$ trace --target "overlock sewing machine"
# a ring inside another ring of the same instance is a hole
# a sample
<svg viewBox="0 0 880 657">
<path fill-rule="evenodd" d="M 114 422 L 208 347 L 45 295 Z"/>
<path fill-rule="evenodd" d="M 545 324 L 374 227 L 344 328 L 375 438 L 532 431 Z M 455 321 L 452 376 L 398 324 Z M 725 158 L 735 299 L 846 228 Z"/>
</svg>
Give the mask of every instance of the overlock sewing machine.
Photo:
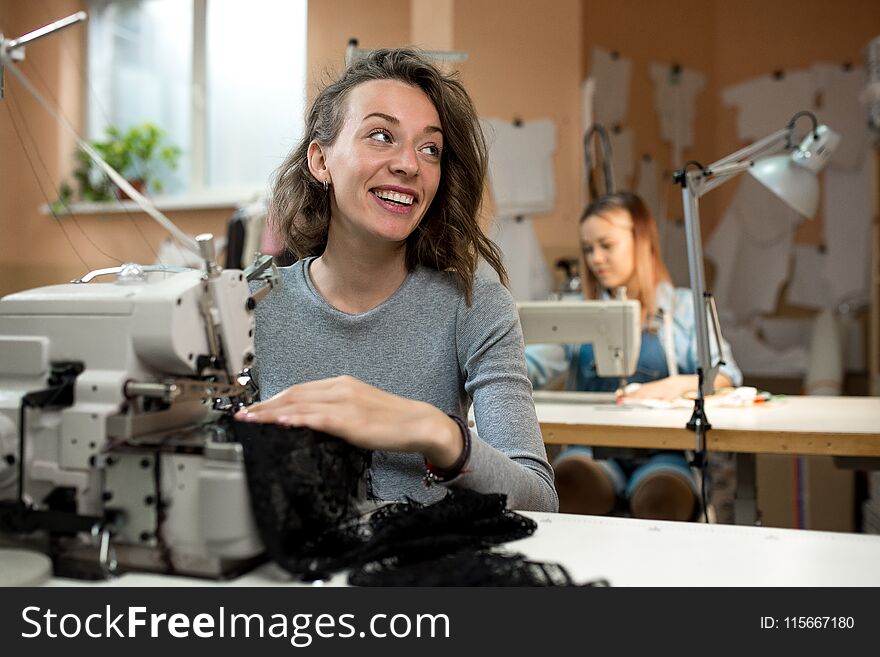
<svg viewBox="0 0 880 657">
<path fill-rule="evenodd" d="M 78 281 L 11 294 L 0 301 L 0 543 L 37 547 L 52 555 L 56 574 L 98 578 L 116 570 L 144 570 L 218 578 L 244 571 L 260 560 L 262 548 L 252 517 L 240 445 L 228 437 L 224 425 L 232 411 L 252 400 L 255 390 L 248 373 L 254 358 L 254 306 L 277 279 L 269 257 L 261 258 L 246 272 L 216 268 L 211 235 L 197 237 L 205 268 L 169 273 L 165 268 L 130 265 L 94 272 Z M 252 296 L 248 280 L 263 279 L 264 285 Z M 113 274 L 113 282 L 89 282 Z"/>
</svg>

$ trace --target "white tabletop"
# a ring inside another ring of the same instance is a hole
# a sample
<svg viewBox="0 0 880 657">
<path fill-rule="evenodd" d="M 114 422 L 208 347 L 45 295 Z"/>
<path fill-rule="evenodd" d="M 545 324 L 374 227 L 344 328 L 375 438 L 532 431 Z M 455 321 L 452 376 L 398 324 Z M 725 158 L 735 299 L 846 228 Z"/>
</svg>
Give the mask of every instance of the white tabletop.
<svg viewBox="0 0 880 657">
<path fill-rule="evenodd" d="M 509 545 L 509 549 L 522 551 L 533 559 L 563 563 L 577 582 L 605 578 L 615 586 L 880 586 L 880 536 L 745 526 L 653 521 L 614 517 L 527 513 L 539 522 L 538 531 L 531 537 Z"/>
<path fill-rule="evenodd" d="M 756 527 L 653 521 L 624 518 L 524 512 L 539 523 L 534 536 L 505 545 L 503 549 L 521 553 L 534 560 L 559 563 L 565 566 L 578 584 L 604 577 L 613 586 L 880 586 L 880 536 Z M 132 573 L 98 584 L 116 586 L 273 586 L 291 584 L 288 577 L 274 565 L 267 565 L 229 582 L 213 582 L 191 578 Z M 83 585 L 83 582 L 55 578 L 49 584 L 55 586 Z M 345 585 L 345 575 L 339 574 L 321 585 Z"/>
</svg>

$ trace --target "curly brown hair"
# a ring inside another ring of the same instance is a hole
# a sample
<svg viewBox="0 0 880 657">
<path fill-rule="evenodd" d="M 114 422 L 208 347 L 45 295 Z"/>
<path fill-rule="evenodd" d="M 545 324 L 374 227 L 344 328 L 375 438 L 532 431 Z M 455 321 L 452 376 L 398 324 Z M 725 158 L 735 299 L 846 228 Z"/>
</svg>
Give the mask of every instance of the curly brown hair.
<svg viewBox="0 0 880 657">
<path fill-rule="evenodd" d="M 334 143 L 345 120 L 348 94 L 358 85 L 371 80 L 397 80 L 418 88 L 428 96 L 438 112 L 444 136 L 440 182 L 434 199 L 416 230 L 407 238 L 405 262 L 408 270 L 420 265 L 438 270 L 454 272 L 469 305 L 471 301 L 474 276 L 481 256 L 497 272 L 502 283 L 507 286 L 507 276 L 499 249 L 482 231 L 478 222 L 487 168 L 487 147 L 472 100 L 455 74 L 444 74 L 414 48 L 377 49 L 348 66 L 340 78 L 321 89 L 306 116 L 304 136 L 277 171 L 271 202 L 273 227 L 283 239 L 285 249 L 297 259 L 323 253 L 326 246 L 330 219 L 330 199 L 322 184 L 311 173 L 308 166 L 308 149 L 312 140 L 325 147 Z"/>
</svg>

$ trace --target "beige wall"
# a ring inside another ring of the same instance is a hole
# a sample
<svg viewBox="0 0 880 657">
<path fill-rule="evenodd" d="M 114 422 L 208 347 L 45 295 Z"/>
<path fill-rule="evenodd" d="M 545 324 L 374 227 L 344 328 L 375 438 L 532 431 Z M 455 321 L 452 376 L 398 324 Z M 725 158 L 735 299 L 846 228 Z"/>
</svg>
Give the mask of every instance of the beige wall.
<svg viewBox="0 0 880 657">
<path fill-rule="evenodd" d="M 576 221 L 581 208 L 580 85 L 590 68 L 589 54 L 593 45 L 615 50 L 634 61 L 628 125 L 634 129 L 636 154 L 652 153 L 668 172 L 681 163 L 671 163 L 668 145 L 660 141 L 647 65 L 654 61 L 673 62 L 705 72 L 709 84 L 698 99 L 695 146 L 684 155 L 709 162 L 737 148 L 732 110 L 721 107 L 719 94 L 722 87 L 780 68 L 806 67 L 819 60 L 860 62 L 863 45 L 880 31 L 880 3 L 872 0 L 807 1 L 635 0 L 395 0 L 309 0 L 308 58 L 310 97 L 323 76 L 341 70 L 348 38 L 356 37 L 364 47 L 407 45 L 411 41 L 428 48 L 450 48 L 467 51 L 470 58 L 459 67 L 481 115 L 505 119 L 551 118 L 556 123 L 558 147 L 553 169 L 557 183 L 557 207 L 549 215 L 537 217 L 537 234 L 549 263 L 562 255 L 576 255 Z M 67 236 L 52 217 L 42 215 L 37 208 L 55 195 L 58 184 L 71 165 L 72 143 L 7 73 L 10 99 L 0 103 L 0 293 L 66 279 L 91 268 L 115 264 L 102 251 L 120 259 L 150 261 L 164 233 L 143 215 L 107 215 L 60 219 Z M 51 89 L 74 122 L 81 118 L 80 95 L 84 29 L 79 26 L 30 47 L 24 71 L 43 88 Z M 39 2 L 0 0 L 0 31 L 15 36 L 81 8 L 82 0 Z M 222 231 L 231 209 L 171 214 L 186 232 Z M 701 202 L 705 236 L 709 235 L 737 183 L 730 183 Z M 24 138 L 38 175 L 33 174 L 11 123 L 10 112 L 18 120 L 23 110 L 37 147 Z M 817 243 L 821 224 L 813 222 L 800 230 L 798 241 Z M 678 190 L 670 184 L 666 189 L 672 211 L 680 205 Z"/>
<path fill-rule="evenodd" d="M 410 0 L 309 0 L 308 33 L 308 66 L 309 98 L 313 97 L 316 86 L 328 75 L 332 77 L 343 69 L 346 46 L 350 38 L 358 39 L 360 47 L 370 48 L 402 46 L 409 43 L 411 23 Z"/>
<path fill-rule="evenodd" d="M 572 218 L 579 215 L 582 171 L 580 148 L 580 105 L 581 63 L 577 54 L 580 50 L 581 3 L 576 0 L 559 0 L 549 3 L 538 0 L 509 0 L 503 3 L 503 12 L 495 0 L 462 0 L 456 5 L 454 33 L 456 48 L 468 52 L 468 60 L 461 65 L 462 76 L 481 116 L 509 120 L 553 119 L 556 127 L 557 150 L 554 163 L 556 186 L 556 206 L 552 214 L 535 216 L 536 233 L 549 263 L 569 252 L 575 233 Z"/>
</svg>

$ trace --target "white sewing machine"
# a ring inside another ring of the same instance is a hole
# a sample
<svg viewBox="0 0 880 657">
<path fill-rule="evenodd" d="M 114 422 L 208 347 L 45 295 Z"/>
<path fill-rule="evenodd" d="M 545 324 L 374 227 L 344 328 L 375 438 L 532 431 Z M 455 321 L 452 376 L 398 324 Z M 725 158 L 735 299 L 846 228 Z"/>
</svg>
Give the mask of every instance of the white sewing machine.
<svg viewBox="0 0 880 657">
<path fill-rule="evenodd" d="M 254 358 L 254 306 L 261 293 L 251 296 L 247 278 L 267 278 L 266 292 L 274 282 L 268 259 L 248 271 L 220 270 L 213 264 L 213 237 L 197 237 L 206 268 L 170 274 L 132 265 L 95 272 L 75 283 L 40 288 L 9 295 L 0 300 L 0 542 L 35 546 L 53 554 L 57 574 L 95 577 L 119 568 L 219 577 L 248 569 L 263 551 L 251 514 L 240 445 L 226 437 L 218 410 L 249 401 L 252 392 L 247 371 Z M 115 274 L 115 281 L 90 283 L 92 277 Z"/>
<path fill-rule="evenodd" d="M 635 300 L 618 299 L 612 300 L 522 302 L 517 304 L 525 343 L 551 345 L 592 343 L 597 372 L 600 376 L 625 378 L 633 374 L 637 365 L 641 343 L 640 303 Z M 609 403 L 615 400 L 614 393 L 547 390 L 537 390 L 533 392 L 534 402 L 570 403 Z M 561 346 L 557 358 L 564 358 Z"/>
<path fill-rule="evenodd" d="M 522 302 L 517 304 L 525 343 L 568 344 L 592 343 L 598 375 L 605 377 L 626 377 L 632 375 L 636 368 L 641 344 L 640 303 L 635 300 L 592 300 L 588 301 L 546 301 Z"/>
<path fill-rule="evenodd" d="M 15 293 L 0 300 L 0 543 L 37 547 L 53 555 L 55 574 L 99 578 L 116 568 L 221 577 L 249 568 L 263 552 L 251 514 L 240 445 L 226 436 L 224 418 L 254 397 L 247 370 L 254 360 L 254 305 L 277 280 L 269 258 L 260 260 L 246 272 L 216 268 L 213 236 L 186 236 L 95 151 L 17 67 L 24 58 L 24 46 L 87 19 L 83 11 L 15 39 L 0 38 L 0 80 L 7 69 L 72 138 L 106 176 L 185 247 L 199 255 L 205 269 L 169 273 L 132 265 L 93 272 L 79 281 Z M 265 279 L 264 287 L 251 295 L 248 280 Z M 115 282 L 89 283 L 93 278 L 115 274 Z"/>
</svg>

